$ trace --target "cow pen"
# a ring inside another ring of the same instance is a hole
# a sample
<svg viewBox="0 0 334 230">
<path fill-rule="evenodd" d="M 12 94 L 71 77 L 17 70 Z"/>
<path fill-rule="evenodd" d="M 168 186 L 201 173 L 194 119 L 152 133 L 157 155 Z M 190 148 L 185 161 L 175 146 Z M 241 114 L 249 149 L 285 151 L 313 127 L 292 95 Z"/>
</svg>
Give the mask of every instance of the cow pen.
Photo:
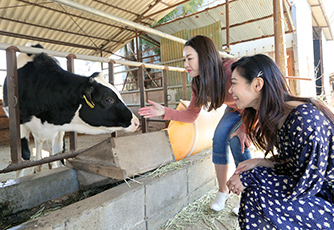
<svg viewBox="0 0 334 230">
<path fill-rule="evenodd" d="M 24 168 L 30 167 L 63 159 L 71 158 L 76 156 L 79 154 L 76 150 L 76 133 L 70 133 L 70 152 L 45 158 L 39 161 L 32 162 L 21 162 L 21 158 L 19 124 L 19 114 L 18 105 L 19 103 L 16 98 L 18 98 L 16 56 L 16 52 L 22 52 L 34 54 L 40 53 L 41 49 L 23 46 L 13 46 L 6 44 L 0 44 L 0 49 L 6 50 L 7 62 L 7 75 L 9 80 L 8 83 L 8 87 L 9 111 L 11 119 L 9 121 L 10 142 L 11 150 L 11 164 L 6 169 L 2 169 L 0 173 L 5 173 Z M 174 71 L 183 72 L 183 90 L 185 93 L 186 87 L 186 83 L 185 79 L 186 77 L 184 68 L 171 67 L 146 63 L 131 62 L 131 61 L 112 60 L 108 58 L 88 56 L 84 55 L 71 54 L 48 50 L 42 50 L 42 51 L 49 54 L 49 55 L 67 58 L 67 70 L 73 73 L 74 67 L 74 58 L 85 60 L 104 62 L 108 63 L 109 74 L 108 75 L 110 84 L 114 82 L 114 64 L 128 65 L 138 67 L 138 90 L 136 90 L 120 93 L 123 94 L 132 94 L 139 93 L 140 104 L 133 104 L 130 106 L 138 106 L 142 107 L 146 105 L 146 97 L 145 92 L 147 91 L 144 87 L 144 68 L 159 69 L 163 71 L 163 86 L 159 88 L 149 89 L 148 91 L 163 91 L 163 104 L 168 107 L 167 76 L 167 71 Z M 147 119 L 143 118 L 141 120 L 142 131 L 144 134 L 147 130 Z"/>
</svg>

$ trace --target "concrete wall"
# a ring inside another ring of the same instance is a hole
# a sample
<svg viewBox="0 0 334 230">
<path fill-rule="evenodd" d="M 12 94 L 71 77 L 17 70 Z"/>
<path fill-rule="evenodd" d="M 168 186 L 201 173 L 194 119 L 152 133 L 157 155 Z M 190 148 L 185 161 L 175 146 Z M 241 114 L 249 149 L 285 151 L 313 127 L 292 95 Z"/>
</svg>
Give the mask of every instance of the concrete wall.
<svg viewBox="0 0 334 230">
<path fill-rule="evenodd" d="M 136 182 L 130 180 L 129 185 L 125 183 L 79 202 L 73 204 L 40 217 L 36 219 L 25 223 L 11 229 L 55 229 L 59 230 L 64 229 L 97 229 L 101 230 L 106 229 L 157 229 L 180 210 L 206 193 L 215 187 L 216 183 L 214 167 L 211 160 L 211 149 L 186 158 L 187 162 L 180 167 L 160 177 L 156 177 L 145 175 L 136 178 Z"/>
<path fill-rule="evenodd" d="M 63 195 L 75 192 L 79 190 L 79 183 L 78 183 L 76 171 L 68 168 L 64 167 L 26 176 L 18 179 L 6 181 L 4 184 L 0 183 L 0 215 L 6 215 L 34 207 L 36 207 L 43 203 L 53 199 L 55 199 Z"/>
</svg>

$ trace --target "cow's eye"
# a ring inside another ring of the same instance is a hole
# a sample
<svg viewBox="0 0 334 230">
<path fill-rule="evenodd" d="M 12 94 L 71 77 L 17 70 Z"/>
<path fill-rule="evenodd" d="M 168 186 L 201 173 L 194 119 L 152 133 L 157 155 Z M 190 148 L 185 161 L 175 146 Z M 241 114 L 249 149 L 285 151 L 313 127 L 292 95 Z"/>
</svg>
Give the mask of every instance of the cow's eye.
<svg viewBox="0 0 334 230">
<path fill-rule="evenodd" d="M 108 104 L 114 104 L 114 99 L 111 97 L 109 97 L 105 99 L 105 102 Z"/>
</svg>

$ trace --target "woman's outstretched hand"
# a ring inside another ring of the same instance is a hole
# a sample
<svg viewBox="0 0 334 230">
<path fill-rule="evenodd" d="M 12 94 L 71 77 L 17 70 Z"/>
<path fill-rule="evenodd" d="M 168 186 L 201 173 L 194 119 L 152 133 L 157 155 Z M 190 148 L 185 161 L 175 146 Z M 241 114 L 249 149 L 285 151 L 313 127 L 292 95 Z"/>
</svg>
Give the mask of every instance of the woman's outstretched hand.
<svg viewBox="0 0 334 230">
<path fill-rule="evenodd" d="M 148 118 L 161 116 L 165 114 L 165 110 L 164 106 L 163 106 L 158 103 L 156 103 L 152 101 L 148 100 L 149 103 L 153 105 L 141 108 L 138 111 L 139 115 L 143 116 L 144 118 Z"/>
</svg>

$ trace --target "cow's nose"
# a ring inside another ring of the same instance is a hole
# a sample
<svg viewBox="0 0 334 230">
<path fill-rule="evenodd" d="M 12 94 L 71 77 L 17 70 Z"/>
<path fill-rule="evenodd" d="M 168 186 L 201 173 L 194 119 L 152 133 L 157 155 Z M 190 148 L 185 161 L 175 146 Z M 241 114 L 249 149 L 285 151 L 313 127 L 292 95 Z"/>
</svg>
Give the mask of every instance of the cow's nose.
<svg viewBox="0 0 334 230">
<path fill-rule="evenodd" d="M 133 122 L 136 129 L 139 127 L 139 120 L 135 115 L 133 119 L 134 121 Z"/>
<path fill-rule="evenodd" d="M 139 126 L 139 121 L 138 119 L 135 123 L 135 127 L 138 128 Z"/>
</svg>

